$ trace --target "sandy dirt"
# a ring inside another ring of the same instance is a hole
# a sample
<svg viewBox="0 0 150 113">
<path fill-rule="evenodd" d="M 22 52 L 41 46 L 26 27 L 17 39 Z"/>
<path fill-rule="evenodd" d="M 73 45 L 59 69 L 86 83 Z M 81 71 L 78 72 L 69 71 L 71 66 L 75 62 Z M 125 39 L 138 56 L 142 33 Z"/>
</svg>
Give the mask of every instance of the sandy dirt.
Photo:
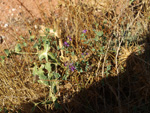
<svg viewBox="0 0 150 113">
<path fill-rule="evenodd" d="M 5 49 L 13 47 L 17 41 L 19 36 L 23 36 L 29 34 L 28 31 L 28 27 L 30 23 L 31 25 L 34 19 L 34 22 L 40 24 L 42 20 L 41 18 L 42 16 L 41 12 L 44 12 L 46 16 L 50 16 L 51 14 L 50 15 L 51 10 L 56 16 L 59 16 L 63 14 L 64 12 L 57 7 L 59 3 L 59 0 L 0 0 L 0 40 L 3 40 L 1 41 L 0 42 L 0 53 Z M 71 0 L 75 3 L 77 3 L 78 0 Z M 104 1 L 106 0 L 102 0 Z M 111 1 L 113 0 L 109 0 Z"/>
<path fill-rule="evenodd" d="M 54 11 L 56 15 L 58 14 L 57 7 L 58 2 L 54 0 L 0 0 L 0 35 L 1 41 L 2 39 L 0 46 L 0 52 L 4 49 L 12 47 L 15 43 L 18 38 L 18 36 L 25 35 L 29 34 L 27 33 L 28 25 L 25 23 L 31 24 L 33 20 L 40 20 L 41 16 L 41 11 L 45 11 L 43 12 L 47 14 L 45 15 L 48 16 L 50 15 L 50 11 Z"/>
</svg>

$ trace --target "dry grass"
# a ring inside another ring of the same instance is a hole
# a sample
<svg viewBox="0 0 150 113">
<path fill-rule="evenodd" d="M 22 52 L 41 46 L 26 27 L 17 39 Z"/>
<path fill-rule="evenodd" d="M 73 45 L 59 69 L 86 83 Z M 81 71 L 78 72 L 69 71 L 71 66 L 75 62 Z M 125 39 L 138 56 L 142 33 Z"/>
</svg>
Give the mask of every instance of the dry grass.
<svg viewBox="0 0 150 113">
<path fill-rule="evenodd" d="M 51 104 L 38 105 L 39 109 L 34 112 L 46 112 L 81 113 L 79 112 L 87 113 L 112 112 L 116 113 L 139 112 L 150 112 L 149 106 L 150 104 L 149 98 L 150 94 L 149 89 L 149 74 L 150 76 L 149 67 L 150 63 L 149 58 L 149 42 L 145 41 L 149 33 L 148 29 L 150 12 L 149 8 L 150 4 L 148 0 L 136 0 L 130 4 L 128 0 L 123 0 L 119 2 L 115 1 L 107 0 L 100 3 L 97 1 L 91 0 L 83 2 L 73 3 L 68 0 L 60 1 L 58 8 L 60 15 L 55 15 L 53 11 L 49 17 L 45 17 L 44 11 L 39 6 L 42 16 L 42 25 L 48 28 L 53 28 L 57 31 L 60 31 L 58 36 L 53 39 L 54 41 L 58 38 L 62 40 L 57 42 L 62 45 L 65 40 L 66 42 L 68 36 L 72 37 L 72 42 L 69 44 L 73 47 L 68 51 L 76 53 L 74 57 L 64 51 L 58 51 L 58 59 L 64 57 L 61 60 L 62 66 L 65 61 L 69 59 L 73 61 L 73 63 L 80 62 L 84 60 L 88 61 L 90 65 L 88 71 L 79 72 L 76 70 L 70 73 L 70 75 L 67 80 L 60 80 L 58 104 L 59 102 L 63 109 L 56 109 L 51 106 Z M 32 103 L 41 102 L 45 102 L 50 99 L 49 94 L 49 87 L 38 83 L 34 83 L 32 74 L 30 70 L 34 62 L 40 63 L 34 54 L 30 54 L 16 55 L 14 54 L 5 60 L 4 64 L 0 64 L 0 78 L 1 76 L 0 85 L 0 105 L 2 108 L 6 108 L 13 111 L 19 109 L 23 112 L 30 112 L 33 105 Z M 103 31 L 105 40 L 101 39 L 99 45 L 93 43 L 90 47 L 85 41 L 93 39 L 96 35 L 93 30 L 94 29 L 97 31 Z M 34 22 L 28 26 L 37 39 L 40 37 L 39 30 L 40 30 L 41 22 Z M 26 41 L 30 45 L 23 50 L 29 53 L 33 53 L 36 51 L 30 47 L 34 46 L 34 42 L 29 43 Z M 99 56 L 91 49 L 95 48 L 97 51 L 100 47 L 104 47 L 104 52 Z M 87 31 L 85 40 L 81 40 L 82 31 L 86 29 Z M 57 72 L 61 72 L 62 77 L 66 71 L 60 68 Z M 119 3 L 123 4 L 120 10 L 116 7 Z M 87 51 L 88 55 L 82 58 L 82 53 Z M 57 51 L 52 48 L 52 52 L 54 53 Z M 85 64 L 81 67 L 84 71 Z M 39 26 L 39 28 L 35 29 L 35 25 Z M 19 43 L 21 43 L 25 40 L 20 40 Z M 57 27 L 54 26 L 57 22 Z M 107 68 L 111 65 L 110 69 Z"/>
</svg>

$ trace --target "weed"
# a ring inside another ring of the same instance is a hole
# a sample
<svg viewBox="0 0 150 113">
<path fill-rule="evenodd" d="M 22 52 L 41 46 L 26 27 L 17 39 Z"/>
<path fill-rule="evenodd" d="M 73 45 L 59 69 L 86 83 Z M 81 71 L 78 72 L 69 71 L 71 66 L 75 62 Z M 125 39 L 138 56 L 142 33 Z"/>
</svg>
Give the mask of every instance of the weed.
<svg viewBox="0 0 150 113">
<path fill-rule="evenodd" d="M 24 38 L 22 35 L 14 48 L 4 50 L 5 55 L 1 56 L 0 74 L 2 77 L 2 88 L 0 94 L 4 95 L 7 94 L 4 90 L 7 85 L 14 91 L 8 90 L 16 95 L 20 95 L 22 94 L 16 94 L 17 87 L 20 91 L 22 86 L 24 88 L 24 92 L 28 91 L 27 95 L 23 96 L 27 99 L 20 99 L 22 103 L 28 99 L 27 97 L 31 97 L 30 101 L 36 100 L 38 95 L 45 98 L 39 102 L 31 102 L 34 104 L 31 111 L 34 112 L 36 108 L 40 107 L 44 105 L 46 109 L 59 109 L 61 103 L 69 103 L 70 99 L 74 97 L 74 93 L 82 92 L 83 89 L 87 89 L 96 82 L 100 81 L 100 92 L 95 89 L 90 94 L 84 95 L 86 96 L 90 95 L 90 99 L 94 97 L 100 98 L 100 102 L 93 100 L 86 100 L 84 104 L 85 110 L 90 109 L 94 112 L 98 111 L 99 105 L 103 106 L 102 111 L 103 112 L 115 109 L 115 107 L 108 110 L 107 107 L 117 105 L 117 110 L 121 113 L 123 106 L 122 102 L 126 102 L 130 103 L 128 96 L 133 96 L 125 94 L 123 91 L 128 84 L 123 84 L 122 80 L 124 77 L 120 78 L 119 74 L 126 71 L 127 64 L 125 64 L 127 59 L 131 61 L 130 56 L 134 53 L 138 55 L 142 54 L 141 50 L 142 46 L 135 43 L 141 40 L 140 36 L 144 33 L 145 29 L 142 27 L 148 22 L 148 18 L 144 21 L 141 15 L 143 14 L 142 9 L 145 5 L 140 4 L 136 11 L 129 10 L 134 7 L 135 0 L 130 0 L 130 2 L 125 5 L 119 14 L 114 14 L 115 9 L 111 10 L 111 7 L 106 10 L 96 11 L 101 9 L 100 6 L 95 9 L 95 5 L 92 6 L 87 3 L 81 2 L 75 5 L 68 1 L 64 1 L 66 4 L 69 3 L 69 5 L 60 5 L 64 8 L 65 14 L 58 17 L 54 16 L 47 18 L 43 15 L 44 19 L 46 21 L 45 25 L 40 25 L 41 29 L 37 31 L 37 35 L 33 34 L 32 30 L 29 30 L 29 38 Z M 26 87 L 27 82 L 22 82 L 25 78 L 28 79 L 31 84 L 32 90 L 27 89 Z M 38 88 L 42 89 L 33 93 L 34 85 L 38 84 Z M 16 82 L 11 81 L 10 76 L 17 76 L 19 81 L 15 81 L 15 77 L 12 79 Z M 114 105 L 111 105 L 107 103 L 111 96 Z M 112 76 L 118 76 L 115 80 L 111 78 L 110 81 L 105 80 Z M 97 107 L 94 111 L 89 101 Z M 132 111 L 138 112 L 135 104 Z M 72 108 L 62 108 L 66 110 L 71 112 Z M 52 20 L 52 24 L 48 25 L 49 24 L 48 20 Z M 15 98 L 13 97 L 8 101 L 11 102 Z M 77 103 L 82 106 L 80 103 L 80 97 Z M 4 99 L 2 103 L 6 103 Z M 16 101 L 16 105 L 20 104 Z M 129 84 L 132 84 L 129 79 Z M 133 106 L 127 106 L 130 108 Z"/>
</svg>

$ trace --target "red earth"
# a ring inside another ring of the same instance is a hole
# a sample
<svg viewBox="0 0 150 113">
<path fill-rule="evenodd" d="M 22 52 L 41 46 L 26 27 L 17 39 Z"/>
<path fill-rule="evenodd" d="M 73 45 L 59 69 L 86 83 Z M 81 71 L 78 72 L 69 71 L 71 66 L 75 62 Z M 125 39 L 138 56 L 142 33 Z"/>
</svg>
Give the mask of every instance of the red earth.
<svg viewBox="0 0 150 113">
<path fill-rule="evenodd" d="M 32 20 L 37 20 L 38 24 L 40 22 L 43 20 L 40 19 L 42 17 L 41 12 L 42 10 L 47 15 L 45 16 L 50 16 L 50 11 L 53 11 L 55 15 L 62 15 L 64 12 L 57 7 L 60 1 L 64 1 L 62 0 L 0 0 L 0 54 L 4 49 L 13 47 L 15 44 L 19 36 L 27 35 L 28 29 L 28 25 L 26 25 L 26 23 L 30 24 L 34 21 Z M 122 2 L 114 2 L 114 0 L 109 0 L 109 4 L 106 5 L 111 5 L 112 7 L 117 6 L 117 10 L 116 8 L 117 13 L 119 13 L 121 6 Z M 76 4 L 79 1 L 77 0 L 72 0 L 72 2 Z M 108 0 L 101 0 L 101 4 L 105 3 Z M 90 0 L 86 0 L 82 2 L 86 2 Z M 123 1 L 129 1 L 127 0 L 120 0 Z M 115 4 L 114 6 L 112 5 Z"/>
<path fill-rule="evenodd" d="M 57 7 L 56 7 L 58 3 L 57 0 L 0 0 L 0 41 L 0 51 L 1 53 L 4 49 L 12 47 L 15 43 L 19 36 L 27 34 L 28 30 L 27 32 L 28 25 L 27 27 L 26 23 L 30 24 L 32 21 L 37 19 L 37 20 L 41 18 L 41 15 L 40 10 L 42 9 L 47 16 L 51 15 L 48 13 L 53 10 L 56 13 L 54 14 L 58 14 Z"/>
</svg>

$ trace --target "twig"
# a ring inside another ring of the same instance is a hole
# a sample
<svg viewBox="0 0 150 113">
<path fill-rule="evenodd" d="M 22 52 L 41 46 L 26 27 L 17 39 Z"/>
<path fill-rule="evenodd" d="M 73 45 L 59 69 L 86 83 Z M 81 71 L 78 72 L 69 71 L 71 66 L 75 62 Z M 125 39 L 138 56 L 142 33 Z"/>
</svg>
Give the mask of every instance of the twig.
<svg viewBox="0 0 150 113">
<path fill-rule="evenodd" d="M 20 6 L 23 6 L 28 13 L 33 17 L 34 17 L 32 14 L 24 5 L 20 0 L 16 0 L 22 5 Z"/>
<path fill-rule="evenodd" d="M 109 40 L 108 45 L 104 58 L 104 60 L 102 68 L 102 78 L 106 77 L 104 75 L 105 63 L 107 56 L 108 51 L 110 46 L 109 46 L 112 39 L 112 36 Z"/>
<path fill-rule="evenodd" d="M 118 63 L 118 61 L 117 61 L 120 49 L 122 43 L 124 38 L 125 38 L 126 33 L 133 24 L 133 23 L 138 17 L 140 13 L 140 11 L 139 11 L 136 17 L 137 18 L 133 18 L 135 19 L 129 24 L 129 27 L 128 25 L 123 35 L 122 40 L 120 35 L 119 40 L 121 39 L 121 42 L 120 40 L 119 44 L 116 54 L 115 63 L 116 61 L 116 65 L 115 68 L 116 66 L 117 76 L 119 74 Z M 118 102 L 119 108 L 119 112 L 122 113 L 121 107 L 120 94 L 120 84 L 119 75 L 118 78 L 118 95 L 119 101 Z M 142 10 L 142 7 L 141 8 Z"/>
</svg>

